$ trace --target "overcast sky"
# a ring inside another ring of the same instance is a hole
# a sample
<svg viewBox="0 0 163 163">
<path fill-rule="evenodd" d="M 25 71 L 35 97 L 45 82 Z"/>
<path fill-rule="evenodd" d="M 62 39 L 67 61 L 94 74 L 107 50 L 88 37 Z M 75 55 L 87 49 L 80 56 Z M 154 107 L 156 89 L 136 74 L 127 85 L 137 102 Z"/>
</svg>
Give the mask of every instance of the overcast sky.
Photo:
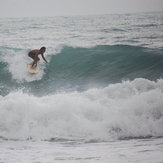
<svg viewBox="0 0 163 163">
<path fill-rule="evenodd" d="M 163 0 L 0 0 L 0 17 L 23 17 L 48 16 L 60 16 L 77 15 L 104 14 L 125 13 L 138 12 L 159 11 L 163 11 Z"/>
</svg>

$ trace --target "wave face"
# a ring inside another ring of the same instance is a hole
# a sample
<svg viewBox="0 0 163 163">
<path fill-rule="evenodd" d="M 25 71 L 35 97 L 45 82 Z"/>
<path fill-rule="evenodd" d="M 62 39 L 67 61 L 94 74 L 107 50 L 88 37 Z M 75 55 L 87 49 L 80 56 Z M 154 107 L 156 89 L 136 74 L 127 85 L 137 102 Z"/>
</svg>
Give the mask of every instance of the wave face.
<svg viewBox="0 0 163 163">
<path fill-rule="evenodd" d="M 163 76 L 162 70 L 163 59 L 162 50 L 157 50 L 139 47 L 130 46 L 126 45 L 116 45 L 112 46 L 106 45 L 97 46 L 92 48 L 79 48 L 65 47 L 61 52 L 61 53 L 55 56 L 52 56 L 50 64 L 47 68 L 47 74 L 49 71 L 49 76 L 52 76 L 57 79 L 62 79 L 79 81 L 83 81 L 90 82 L 88 81 L 115 82 L 120 81 L 124 79 L 133 79 L 138 77 L 142 77 L 150 79 L 156 79 Z"/>
<path fill-rule="evenodd" d="M 96 86 L 105 86 L 111 83 L 121 82 L 123 80 L 132 80 L 136 78 L 146 78 L 152 80 L 157 80 L 163 76 L 163 57 L 161 49 L 154 49 L 124 45 L 116 45 L 112 46 L 108 45 L 102 45 L 94 47 L 89 48 L 69 47 L 63 47 L 63 49 L 56 54 L 52 54 L 48 56 L 50 61 L 46 68 L 44 63 L 40 63 L 40 73 L 36 75 L 31 75 L 26 72 L 26 67 L 25 63 L 27 59 L 25 55 L 20 58 L 19 53 L 12 57 L 11 55 L 5 56 L 3 62 L 1 59 L 0 66 L 0 75 L 2 79 L 0 84 L 2 94 L 9 92 L 16 89 L 23 89 L 32 93 L 40 94 L 45 94 L 52 93 L 60 89 L 70 88 L 85 89 Z M 20 61 L 18 63 L 18 56 Z"/>
<path fill-rule="evenodd" d="M 81 92 L 58 93 L 51 95 L 40 97 L 38 97 L 20 92 L 13 92 L 4 97 L 0 96 L 0 102 L 1 106 L 0 113 L 0 137 L 4 139 L 20 139 L 47 140 L 56 140 L 60 139 L 69 140 L 81 140 L 88 141 L 92 140 L 103 141 L 109 141 L 115 139 L 143 138 L 152 137 L 158 137 L 163 136 L 163 85 L 163 81 L 162 79 L 155 82 L 140 78 L 141 79 L 136 79 L 131 82 L 127 81 L 118 84 L 112 84 L 103 88 L 96 88 Z"/>
</svg>

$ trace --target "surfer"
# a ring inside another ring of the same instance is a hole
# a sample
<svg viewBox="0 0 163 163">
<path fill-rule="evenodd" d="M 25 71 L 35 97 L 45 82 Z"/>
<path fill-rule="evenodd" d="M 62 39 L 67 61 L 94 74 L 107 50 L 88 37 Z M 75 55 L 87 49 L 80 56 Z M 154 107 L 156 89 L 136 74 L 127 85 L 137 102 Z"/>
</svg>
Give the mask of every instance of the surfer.
<svg viewBox="0 0 163 163">
<path fill-rule="evenodd" d="M 45 53 L 46 49 L 45 47 L 41 47 L 41 49 L 37 49 L 31 50 L 28 54 L 28 56 L 32 58 L 34 60 L 31 65 L 32 68 L 36 68 L 37 66 L 37 62 L 41 59 L 37 56 L 41 54 L 42 57 L 45 62 L 48 63 L 44 56 L 44 51 Z"/>
</svg>

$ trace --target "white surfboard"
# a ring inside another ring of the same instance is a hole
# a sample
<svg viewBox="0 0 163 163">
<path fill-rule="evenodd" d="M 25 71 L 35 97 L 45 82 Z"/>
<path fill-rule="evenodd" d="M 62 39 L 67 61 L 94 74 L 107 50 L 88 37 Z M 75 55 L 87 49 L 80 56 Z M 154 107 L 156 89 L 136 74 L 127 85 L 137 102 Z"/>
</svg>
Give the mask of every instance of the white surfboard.
<svg viewBox="0 0 163 163">
<path fill-rule="evenodd" d="M 36 68 L 32 68 L 30 63 L 29 65 L 28 63 L 27 67 L 27 71 L 32 74 L 37 74 L 39 72 L 37 66 Z"/>
</svg>

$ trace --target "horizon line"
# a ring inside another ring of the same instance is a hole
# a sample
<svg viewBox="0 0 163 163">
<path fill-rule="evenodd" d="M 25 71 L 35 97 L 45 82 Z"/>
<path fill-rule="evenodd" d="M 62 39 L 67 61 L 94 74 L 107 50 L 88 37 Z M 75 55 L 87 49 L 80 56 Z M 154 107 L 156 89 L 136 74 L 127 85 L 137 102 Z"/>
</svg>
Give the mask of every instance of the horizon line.
<svg viewBox="0 0 163 163">
<path fill-rule="evenodd" d="M 25 16 L 27 15 L 21 16 L 3 16 L 1 17 L 0 15 L 0 19 L 11 18 L 38 18 L 42 17 L 40 18 L 55 17 L 75 17 L 90 16 L 95 16 L 110 15 L 123 15 L 132 14 L 136 14 L 151 13 L 158 13 L 163 12 L 163 10 L 157 10 L 159 11 L 154 10 L 156 11 L 140 11 L 134 12 L 136 11 L 132 12 L 121 12 L 117 13 L 119 12 L 115 13 L 117 12 L 113 13 L 99 13 L 93 14 L 95 13 L 87 14 L 77 14 L 61 15 L 57 14 L 59 15 L 42 15 L 38 16 L 40 15 L 36 16 L 38 15 L 30 16 Z"/>
</svg>

